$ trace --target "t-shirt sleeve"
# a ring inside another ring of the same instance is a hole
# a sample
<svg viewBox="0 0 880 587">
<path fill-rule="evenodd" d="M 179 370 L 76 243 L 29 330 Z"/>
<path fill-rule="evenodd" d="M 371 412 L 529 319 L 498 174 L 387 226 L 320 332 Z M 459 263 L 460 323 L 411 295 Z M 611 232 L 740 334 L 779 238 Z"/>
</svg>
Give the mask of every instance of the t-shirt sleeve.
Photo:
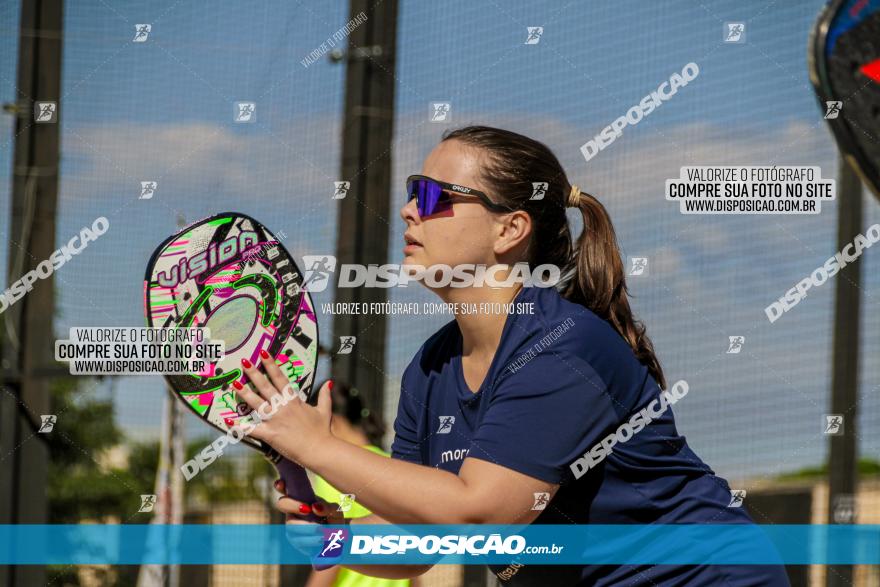
<svg viewBox="0 0 880 587">
<path fill-rule="evenodd" d="M 559 354 L 545 351 L 514 373 L 505 376 L 494 391 L 484 417 L 473 438 L 468 456 L 494 463 L 557 485 L 571 475 L 571 464 L 617 427 L 622 408 L 598 375 L 586 361 L 572 354 Z"/>
<path fill-rule="evenodd" d="M 328 502 L 343 505 L 343 494 L 330 484 L 321 476 L 316 474 L 311 476 L 311 481 L 313 490 L 316 496 Z M 347 509 L 343 509 L 343 516 L 346 518 L 360 518 L 370 515 L 370 511 L 356 500 L 356 495 L 347 505 Z M 387 457 L 389 455 L 380 448 L 372 445 L 362 447 L 368 450 Z"/>
<path fill-rule="evenodd" d="M 394 423 L 394 437 L 391 448 L 391 457 L 397 459 L 422 464 L 421 447 L 422 440 L 420 437 L 418 412 L 416 405 L 417 399 L 415 395 L 419 389 L 412 375 L 413 368 L 412 363 L 405 371 L 401 381 L 401 389 L 397 413 Z M 418 355 L 413 362 L 417 364 Z"/>
</svg>

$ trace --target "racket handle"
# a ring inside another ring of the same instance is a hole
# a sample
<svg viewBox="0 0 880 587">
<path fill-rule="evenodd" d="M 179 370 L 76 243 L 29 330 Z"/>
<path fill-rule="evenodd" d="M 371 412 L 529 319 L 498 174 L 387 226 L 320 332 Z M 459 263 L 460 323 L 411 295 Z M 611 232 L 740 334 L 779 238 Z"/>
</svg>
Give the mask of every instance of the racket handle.
<svg viewBox="0 0 880 587">
<path fill-rule="evenodd" d="M 285 494 L 289 497 L 298 501 L 311 505 L 316 501 L 316 496 L 305 471 L 301 466 L 294 462 L 282 457 L 275 465 L 285 486 Z M 298 516 L 299 519 L 303 519 L 309 522 L 318 523 L 324 523 L 327 519 L 318 517 L 313 511 L 305 517 Z M 315 570 L 323 570 L 329 568 L 335 565 L 320 565 L 312 563 Z"/>
<path fill-rule="evenodd" d="M 275 465 L 285 486 L 285 492 L 287 496 L 298 501 L 311 505 L 316 501 L 316 496 L 313 490 L 310 482 L 304 469 L 296 463 L 282 457 Z M 323 519 L 312 512 L 306 516 L 296 516 L 310 522 L 321 523 Z"/>
</svg>

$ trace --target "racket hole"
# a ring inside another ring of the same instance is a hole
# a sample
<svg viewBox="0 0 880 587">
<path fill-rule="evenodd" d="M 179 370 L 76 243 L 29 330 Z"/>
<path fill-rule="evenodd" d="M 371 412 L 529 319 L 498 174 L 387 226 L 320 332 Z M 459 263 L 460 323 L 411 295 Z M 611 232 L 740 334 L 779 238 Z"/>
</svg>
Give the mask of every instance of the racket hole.
<svg viewBox="0 0 880 587">
<path fill-rule="evenodd" d="M 185 292 L 183 296 L 184 301 L 185 300 L 189 300 L 191 298 L 191 294 L 189 292 Z"/>
</svg>

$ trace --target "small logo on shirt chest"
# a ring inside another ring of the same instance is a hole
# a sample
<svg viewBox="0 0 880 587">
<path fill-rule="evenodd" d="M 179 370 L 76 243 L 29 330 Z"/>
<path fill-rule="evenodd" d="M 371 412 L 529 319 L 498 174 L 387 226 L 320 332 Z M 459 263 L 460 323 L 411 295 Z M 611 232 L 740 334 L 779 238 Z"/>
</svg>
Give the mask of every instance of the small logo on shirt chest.
<svg viewBox="0 0 880 587">
<path fill-rule="evenodd" d="M 439 416 L 439 426 L 436 432 L 438 434 L 448 434 L 451 432 L 453 424 L 455 423 L 455 416 Z"/>
</svg>

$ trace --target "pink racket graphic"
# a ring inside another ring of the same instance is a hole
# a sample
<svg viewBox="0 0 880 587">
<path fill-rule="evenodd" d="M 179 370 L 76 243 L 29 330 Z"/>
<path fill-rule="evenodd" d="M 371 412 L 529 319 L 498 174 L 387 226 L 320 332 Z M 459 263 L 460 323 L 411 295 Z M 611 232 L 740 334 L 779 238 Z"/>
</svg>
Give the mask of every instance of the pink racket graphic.
<svg viewBox="0 0 880 587">
<path fill-rule="evenodd" d="M 235 395 L 233 381 L 249 383 L 240 366 L 243 357 L 259 366 L 261 349 L 267 351 L 288 378 L 302 400 L 315 404 L 317 394 L 312 391 L 318 350 L 318 330 L 311 297 L 302 289 L 303 277 L 291 256 L 267 228 L 252 218 L 239 213 L 225 212 L 194 223 L 164 241 L 153 254 L 147 268 L 144 286 L 145 313 L 148 326 L 170 328 L 209 328 L 211 341 L 224 340 L 224 358 L 210 364 L 201 372 L 182 375 L 165 375 L 179 399 L 204 421 L 225 433 L 235 426 L 254 422 L 250 408 Z M 287 495 L 299 501 L 314 503 L 315 495 L 304 470 L 259 440 L 244 436 L 242 442 L 262 451 L 276 466 L 286 486 Z M 312 513 L 311 521 L 322 521 Z"/>
</svg>

